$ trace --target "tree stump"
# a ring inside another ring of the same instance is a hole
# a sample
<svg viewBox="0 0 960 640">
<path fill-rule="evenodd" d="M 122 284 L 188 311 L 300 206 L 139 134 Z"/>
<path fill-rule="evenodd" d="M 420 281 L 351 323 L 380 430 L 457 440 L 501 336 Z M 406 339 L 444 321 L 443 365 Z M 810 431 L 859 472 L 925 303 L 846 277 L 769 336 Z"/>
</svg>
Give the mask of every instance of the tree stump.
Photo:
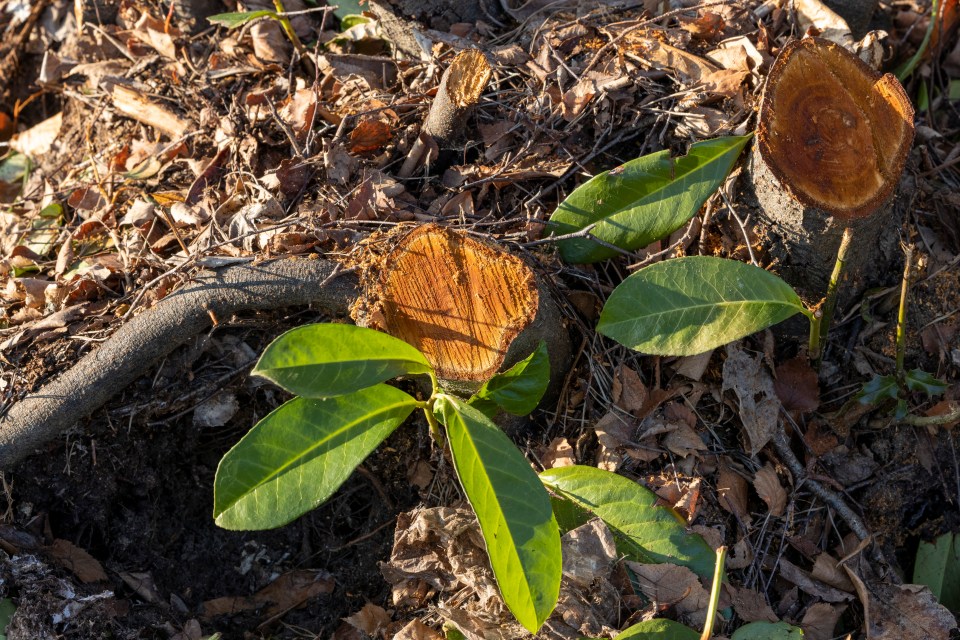
<svg viewBox="0 0 960 640">
<path fill-rule="evenodd" d="M 847 279 L 840 291 L 840 304 L 851 301 L 883 274 L 897 246 L 897 231 L 902 221 L 891 201 L 913 139 L 913 109 L 901 85 L 891 74 L 881 75 L 837 44 L 815 37 L 789 43 L 777 58 L 768 77 L 761 104 L 756 143 L 747 166 L 747 195 L 757 207 L 759 227 L 782 276 L 813 301 L 824 296 L 844 229 L 850 226 L 854 237 L 847 259 Z"/>
<path fill-rule="evenodd" d="M 438 377 L 460 390 L 473 390 L 498 371 L 529 355 L 542 340 L 546 342 L 554 374 L 563 370 L 570 351 L 569 340 L 557 307 L 549 294 L 538 285 L 534 273 L 523 261 L 502 249 L 438 225 L 430 224 L 418 227 L 406 235 L 376 266 L 382 270 L 352 314 L 358 324 L 381 330 L 412 344 L 422 351 L 437 371 Z"/>
</svg>

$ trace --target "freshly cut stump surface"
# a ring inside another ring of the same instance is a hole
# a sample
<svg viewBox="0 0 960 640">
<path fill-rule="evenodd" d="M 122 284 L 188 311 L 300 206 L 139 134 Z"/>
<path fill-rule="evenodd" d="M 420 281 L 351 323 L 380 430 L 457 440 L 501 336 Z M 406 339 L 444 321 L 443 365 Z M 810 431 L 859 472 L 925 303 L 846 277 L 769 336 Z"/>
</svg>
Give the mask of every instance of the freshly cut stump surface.
<svg viewBox="0 0 960 640">
<path fill-rule="evenodd" d="M 369 324 L 421 349 L 442 379 L 462 381 L 482 381 L 495 374 L 504 362 L 511 343 L 537 316 L 539 297 L 534 274 L 526 264 L 513 255 L 461 233 L 428 223 L 411 231 L 385 258 L 374 296 L 377 300 Z"/>
</svg>

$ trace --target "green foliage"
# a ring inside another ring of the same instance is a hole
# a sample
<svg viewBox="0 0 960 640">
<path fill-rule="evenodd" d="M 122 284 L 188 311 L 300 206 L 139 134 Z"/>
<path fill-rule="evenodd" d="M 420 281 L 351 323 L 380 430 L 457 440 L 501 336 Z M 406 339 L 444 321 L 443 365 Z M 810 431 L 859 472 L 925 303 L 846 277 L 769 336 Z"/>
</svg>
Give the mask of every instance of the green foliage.
<svg viewBox="0 0 960 640">
<path fill-rule="evenodd" d="M 518 621 L 533 634 L 555 608 L 560 586 L 561 556 L 559 528 L 553 514 L 549 497 L 529 464 L 506 435 L 481 412 L 455 397 L 442 394 L 437 397 L 437 404 L 447 431 L 451 454 L 458 478 L 479 521 L 495 577 L 505 601 Z"/>
<path fill-rule="evenodd" d="M 7 640 L 6 630 L 16 611 L 16 607 L 10 598 L 2 598 L 0 601 L 0 640 Z"/>
<path fill-rule="evenodd" d="M 940 604 L 955 612 L 960 612 L 960 537 L 952 533 L 947 533 L 937 538 L 933 543 L 921 542 L 917 551 L 912 581 L 917 584 L 927 585 Z"/>
<path fill-rule="evenodd" d="M 701 635 L 692 629 L 672 620 L 658 618 L 641 622 L 626 629 L 616 636 L 613 640 L 697 640 Z"/>
<path fill-rule="evenodd" d="M 469 404 L 479 409 L 489 417 L 498 407 L 509 413 L 520 416 L 530 414 L 539 403 L 549 384 L 550 378 L 550 364 L 545 343 L 541 340 L 535 352 L 506 371 L 495 375 L 483 385 L 477 393 L 469 400 Z"/>
<path fill-rule="evenodd" d="M 33 166 L 33 164 L 29 157 L 17 152 L 9 152 L 0 162 L 0 181 L 7 183 L 13 183 L 19 180 L 26 180 Z"/>
<path fill-rule="evenodd" d="M 756 621 L 739 628 L 732 634 L 731 640 L 802 640 L 804 636 L 803 632 L 800 628 L 794 627 L 784 622 L 773 623 L 762 621 Z"/>
<path fill-rule="evenodd" d="M 236 12 L 217 14 L 207 18 L 209 22 L 215 25 L 223 26 L 231 30 L 241 27 L 255 20 L 265 18 L 279 20 L 280 16 L 276 12 L 268 10 L 259 10 L 248 12 Z"/>
<path fill-rule="evenodd" d="M 615 289 L 603 308 L 597 331 L 635 350 L 650 354 L 683 356 L 701 353 L 764 329 L 800 312 L 810 315 L 793 289 L 778 277 L 760 268 L 736 261 L 704 256 L 696 256 L 669 260 L 651 265 L 632 274 Z"/>
<path fill-rule="evenodd" d="M 327 324 L 304 326 L 285 333 L 269 345 L 252 371 L 299 395 L 265 417 L 224 456 L 217 470 L 214 489 L 214 517 L 217 524 L 228 529 L 261 529 L 281 526 L 326 501 L 368 455 L 418 408 L 423 410 L 433 433 L 443 440 L 434 416 L 441 416 L 457 475 L 479 521 L 493 571 L 506 604 L 524 627 L 535 633 L 556 605 L 561 575 L 560 536 L 548 494 L 524 457 L 501 430 L 480 409 L 440 391 L 433 369 L 419 350 L 386 334 L 351 325 Z M 543 343 L 532 355 L 484 385 L 476 401 L 507 410 L 529 412 L 539 401 L 549 379 L 549 361 Z M 429 399 L 422 402 L 383 382 L 398 375 L 427 374 L 434 386 Z"/>
<path fill-rule="evenodd" d="M 316 398 L 329 397 L 353 392 L 402 375 L 425 374 L 432 371 L 430 364 L 418 350 L 405 342 L 383 333 L 348 324 L 312 324 L 290 330 L 273 341 L 263 353 L 252 373 L 268 379 L 292 393 L 306 397 Z"/>
<path fill-rule="evenodd" d="M 894 416 L 897 420 L 903 419 L 908 413 L 908 408 L 906 396 L 908 391 L 921 393 L 931 397 L 941 394 L 947 389 L 948 385 L 934 376 L 920 369 L 903 372 L 902 382 L 895 373 L 883 376 L 877 375 L 863 385 L 856 397 L 861 404 L 870 405 L 882 405 L 891 401 L 896 401 Z"/>
<path fill-rule="evenodd" d="M 907 390 L 915 392 L 919 392 L 931 397 L 939 395 L 945 392 L 949 385 L 931 374 L 918 368 L 905 372 L 904 379 Z"/>
<path fill-rule="evenodd" d="M 560 205 L 550 218 L 556 235 L 570 234 L 594 225 L 589 234 L 596 238 L 626 250 L 641 248 L 670 234 L 692 218 L 707 199 L 724 181 L 752 134 L 744 136 L 719 138 L 693 144 L 686 156 L 671 158 L 667 149 L 631 161 L 615 169 L 599 174 L 572 192 Z M 563 260 L 572 263 L 590 263 L 617 255 L 616 251 L 587 238 L 571 238 L 557 242 Z"/>
<path fill-rule="evenodd" d="M 417 406 L 416 399 L 384 383 L 349 394 L 321 400 L 294 398 L 265 417 L 224 456 L 217 470 L 214 489 L 214 518 L 219 527 L 236 530 L 275 528 L 285 524 L 326 501 L 357 467 Z"/>
<path fill-rule="evenodd" d="M 370 22 L 370 18 L 359 14 L 349 14 L 343 16 L 340 23 L 340 31 L 343 32 L 357 25 L 366 24 Z"/>
<path fill-rule="evenodd" d="M 546 470 L 539 475 L 541 480 L 557 497 L 553 504 L 558 521 L 564 530 L 572 529 L 585 523 L 593 517 L 599 517 L 610 530 L 616 541 L 618 551 L 628 559 L 644 563 L 657 563 L 668 562 L 688 567 L 702 577 L 712 577 L 715 564 L 715 553 L 701 536 L 687 533 L 683 521 L 667 508 L 656 506 L 657 496 L 646 488 L 618 474 L 587 466 L 569 466 Z"/>
</svg>

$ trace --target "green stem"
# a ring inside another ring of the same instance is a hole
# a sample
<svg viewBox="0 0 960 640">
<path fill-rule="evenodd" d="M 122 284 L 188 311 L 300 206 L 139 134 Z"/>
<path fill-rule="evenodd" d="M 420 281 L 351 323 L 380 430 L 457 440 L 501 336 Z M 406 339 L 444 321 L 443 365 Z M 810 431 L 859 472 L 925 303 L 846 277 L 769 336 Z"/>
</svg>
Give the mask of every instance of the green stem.
<svg viewBox="0 0 960 640">
<path fill-rule="evenodd" d="M 852 240 L 853 231 L 850 227 L 846 227 L 843 232 L 834 267 L 830 277 L 823 309 L 820 331 L 820 335 L 817 345 L 815 360 L 819 360 L 825 348 L 833 314 L 836 306 L 839 284 L 847 259 L 848 250 Z"/>
<path fill-rule="evenodd" d="M 896 330 L 896 376 L 899 384 L 904 387 L 904 366 L 906 343 L 905 334 L 906 316 L 908 296 L 913 259 L 912 259 L 914 248 L 911 244 L 905 248 L 905 264 L 902 282 Z"/>
<path fill-rule="evenodd" d="M 721 546 L 716 551 L 716 562 L 705 625 L 700 640 L 710 640 L 713 632 L 718 606 L 727 549 L 727 546 Z"/>
<path fill-rule="evenodd" d="M 810 328 L 808 346 L 808 350 L 809 358 L 814 361 L 818 361 L 821 338 L 822 313 L 822 309 L 818 309 L 808 314 L 808 318 L 810 322 Z"/>
<path fill-rule="evenodd" d="M 939 20 L 939 0 L 933 0 L 931 8 L 931 15 L 930 22 L 921 45 L 911 59 L 901 67 L 896 70 L 895 74 L 898 80 L 903 81 L 913 73 L 926 51 L 933 34 Z"/>
<path fill-rule="evenodd" d="M 293 28 L 289 18 L 285 15 L 286 13 L 282 0 L 274 0 L 274 6 L 279 15 L 279 19 L 282 27 L 286 35 L 300 55 L 304 56 L 307 52 Z"/>
</svg>

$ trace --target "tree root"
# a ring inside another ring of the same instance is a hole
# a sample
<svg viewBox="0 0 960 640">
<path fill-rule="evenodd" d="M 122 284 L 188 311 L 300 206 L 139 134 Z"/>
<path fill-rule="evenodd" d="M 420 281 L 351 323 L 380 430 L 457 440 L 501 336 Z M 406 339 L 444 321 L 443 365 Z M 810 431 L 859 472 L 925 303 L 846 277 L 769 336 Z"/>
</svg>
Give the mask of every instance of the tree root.
<svg viewBox="0 0 960 640">
<path fill-rule="evenodd" d="M 95 411 L 179 346 L 187 342 L 218 320 L 226 320 L 236 312 L 313 305 L 327 313 L 345 315 L 360 292 L 358 281 L 353 273 L 339 273 L 339 263 L 325 260 L 284 259 L 273 262 L 228 267 L 217 272 L 200 274 L 193 283 L 171 294 L 121 327 L 95 351 L 87 355 L 53 381 L 15 403 L 0 420 L 0 470 L 6 470 Z"/>
</svg>

